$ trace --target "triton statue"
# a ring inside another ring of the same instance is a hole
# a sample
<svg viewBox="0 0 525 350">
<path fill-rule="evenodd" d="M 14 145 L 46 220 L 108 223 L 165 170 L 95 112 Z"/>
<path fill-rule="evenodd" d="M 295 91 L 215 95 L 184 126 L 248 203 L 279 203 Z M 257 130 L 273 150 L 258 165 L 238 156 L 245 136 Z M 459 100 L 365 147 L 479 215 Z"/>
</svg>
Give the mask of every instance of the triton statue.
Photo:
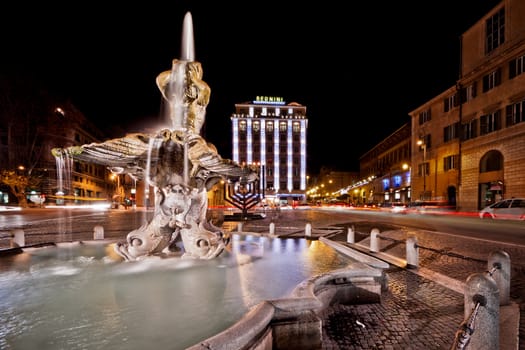
<svg viewBox="0 0 525 350">
<path fill-rule="evenodd" d="M 211 259 L 222 253 L 230 238 L 205 218 L 208 207 L 207 193 L 219 180 L 225 179 L 231 182 L 249 183 L 257 180 L 257 169 L 242 167 L 230 160 L 223 159 L 212 144 L 207 143 L 199 134 L 204 123 L 206 110 L 210 95 L 210 87 L 203 81 L 201 64 L 194 60 L 193 26 L 191 15 L 188 11 L 184 19 L 182 41 L 181 60 L 173 59 L 171 71 L 160 73 L 156 81 L 162 96 L 169 105 L 169 113 L 172 129 L 164 129 L 153 135 L 137 133 L 104 142 L 66 148 L 55 148 L 52 152 L 55 157 L 70 156 L 77 160 L 107 165 L 114 173 L 126 173 L 155 187 L 155 206 L 153 219 L 141 227 L 129 233 L 125 242 L 115 245 L 115 251 L 127 261 L 132 261 L 151 256 L 168 256 L 179 235 L 184 247 L 183 258 Z"/>
</svg>

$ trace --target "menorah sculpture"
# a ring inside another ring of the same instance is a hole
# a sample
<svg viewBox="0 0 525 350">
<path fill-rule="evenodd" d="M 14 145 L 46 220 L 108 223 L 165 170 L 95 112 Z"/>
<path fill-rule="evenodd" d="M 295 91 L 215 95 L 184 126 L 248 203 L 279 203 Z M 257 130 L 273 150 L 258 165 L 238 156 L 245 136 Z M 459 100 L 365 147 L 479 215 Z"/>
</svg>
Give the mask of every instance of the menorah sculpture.
<svg viewBox="0 0 525 350">
<path fill-rule="evenodd" d="M 257 218 L 262 220 L 262 216 L 258 214 L 249 213 L 250 208 L 251 209 L 261 202 L 261 196 L 258 179 L 252 182 L 247 182 L 242 180 L 235 183 L 227 182 L 225 185 L 224 197 L 223 199 L 241 211 L 240 218 L 244 220 Z M 238 218 L 234 213 L 233 217 Z"/>
<path fill-rule="evenodd" d="M 57 157 L 70 156 L 77 160 L 106 165 L 118 173 L 126 173 L 139 180 L 143 180 L 155 188 L 155 205 L 153 218 L 147 224 L 127 234 L 126 242 L 115 244 L 115 251 L 127 261 L 132 261 L 154 256 L 166 257 L 176 250 L 175 242 L 180 235 L 184 250 L 182 258 L 210 259 L 219 256 L 231 238 L 205 218 L 208 207 L 207 192 L 221 179 L 230 182 L 248 184 L 258 179 L 257 168 L 243 167 L 232 161 L 222 158 L 213 145 L 207 142 L 199 135 L 205 120 L 206 107 L 210 97 L 210 88 L 202 79 L 203 72 L 200 63 L 194 60 L 193 24 L 191 15 L 188 11 L 184 19 L 183 25 L 181 59 L 173 59 L 171 71 L 162 72 L 155 80 L 164 99 L 168 103 L 171 129 L 164 129 L 154 134 L 135 133 L 101 143 L 53 149 L 52 153 Z"/>
</svg>

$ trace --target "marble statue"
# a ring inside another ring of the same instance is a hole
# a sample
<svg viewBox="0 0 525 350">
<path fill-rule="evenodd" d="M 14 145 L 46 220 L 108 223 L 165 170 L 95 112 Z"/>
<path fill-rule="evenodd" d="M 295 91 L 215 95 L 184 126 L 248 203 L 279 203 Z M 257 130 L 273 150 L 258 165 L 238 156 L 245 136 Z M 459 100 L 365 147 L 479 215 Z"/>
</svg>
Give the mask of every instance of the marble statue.
<svg viewBox="0 0 525 350">
<path fill-rule="evenodd" d="M 210 259 L 219 256 L 229 242 L 229 236 L 205 218 L 208 208 L 207 193 L 221 178 L 230 182 L 249 183 L 257 180 L 259 171 L 255 168 L 241 166 L 231 160 L 223 159 L 218 153 L 215 147 L 199 135 L 205 120 L 206 107 L 210 97 L 210 88 L 202 79 L 203 70 L 200 63 L 194 60 L 193 23 L 189 11 L 184 18 L 182 41 L 181 58 L 173 60 L 171 70 L 159 74 L 156 80 L 157 85 L 169 108 L 171 127 L 152 134 L 135 133 L 103 142 L 65 148 L 56 148 L 51 152 L 57 157 L 72 156 L 75 160 L 104 164 L 116 173 L 127 173 L 139 180 L 144 181 L 155 188 L 155 204 L 153 217 L 149 222 L 128 234 L 126 241 L 115 245 L 115 251 L 127 261 L 133 261 L 151 257 L 168 257 L 173 250 L 179 237 L 183 245 L 183 258 Z"/>
</svg>

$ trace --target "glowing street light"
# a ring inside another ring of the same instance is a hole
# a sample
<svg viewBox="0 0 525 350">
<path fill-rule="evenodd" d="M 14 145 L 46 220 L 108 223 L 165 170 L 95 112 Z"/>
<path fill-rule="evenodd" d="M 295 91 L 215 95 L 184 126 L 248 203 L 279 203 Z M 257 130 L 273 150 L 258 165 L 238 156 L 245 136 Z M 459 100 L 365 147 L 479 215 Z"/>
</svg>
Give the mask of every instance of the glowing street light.
<svg viewBox="0 0 525 350">
<path fill-rule="evenodd" d="M 418 140 L 417 143 L 417 145 L 421 147 L 423 150 L 423 194 L 425 200 L 426 198 L 426 154 L 426 145 L 423 140 Z"/>
</svg>

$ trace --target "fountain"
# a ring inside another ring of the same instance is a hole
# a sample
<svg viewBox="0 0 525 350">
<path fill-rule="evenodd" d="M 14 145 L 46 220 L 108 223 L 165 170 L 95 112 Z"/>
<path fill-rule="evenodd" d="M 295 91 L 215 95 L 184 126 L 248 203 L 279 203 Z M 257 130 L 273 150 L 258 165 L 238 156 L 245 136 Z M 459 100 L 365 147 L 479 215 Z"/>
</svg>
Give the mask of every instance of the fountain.
<svg viewBox="0 0 525 350">
<path fill-rule="evenodd" d="M 334 302 L 377 301 L 383 279 L 381 268 L 388 267 L 383 262 L 363 263 L 354 254 L 348 254 L 328 241 L 297 238 L 282 239 L 268 233 L 226 232 L 207 219 L 207 192 L 220 178 L 246 186 L 257 181 L 257 169 L 241 166 L 218 155 L 216 149 L 199 135 L 211 90 L 202 79 L 202 67 L 194 59 L 192 18 L 188 12 L 184 18 L 181 60 L 173 60 L 172 69 L 157 76 L 157 84 L 170 109 L 171 128 L 152 134 L 137 133 L 104 142 L 52 150 L 57 158 L 67 157 L 107 165 L 113 172 L 129 174 L 155 187 L 155 206 L 152 218 L 139 228 L 128 233 L 125 242 L 110 242 L 99 237 L 89 241 L 67 242 L 35 247 L 20 246 L 2 255 L 0 262 L 0 348 L 11 349 L 35 348 L 44 349 L 143 349 L 152 346 L 173 349 L 255 349 L 266 348 L 283 349 L 300 346 L 304 349 L 320 348 L 321 322 L 315 312 Z"/>
<path fill-rule="evenodd" d="M 200 63 L 194 60 L 193 23 L 189 11 L 184 18 L 181 51 L 181 59 L 173 59 L 172 69 L 159 74 L 156 81 L 162 95 L 169 107 L 169 119 L 172 129 L 164 129 L 152 135 L 139 133 L 131 134 L 104 142 L 53 150 L 53 155 L 58 158 L 69 156 L 79 160 L 106 165 L 115 173 L 126 173 L 137 179 L 142 180 L 155 188 L 155 201 L 154 216 L 149 223 L 129 233 L 125 242 L 117 244 L 115 248 L 118 254 L 128 261 L 133 261 L 150 257 L 162 257 L 173 256 L 177 251 L 176 243 L 181 240 L 183 244 L 184 253 L 181 258 L 211 259 L 216 257 L 223 251 L 229 240 L 222 230 L 206 218 L 207 208 L 207 193 L 220 179 L 247 184 L 257 180 L 258 176 L 256 168 L 242 167 L 230 160 L 223 159 L 212 144 L 207 143 L 199 134 L 205 119 L 206 107 L 209 101 L 210 87 L 201 79 L 203 72 Z"/>
<path fill-rule="evenodd" d="M 221 255 L 213 259 L 145 259 L 131 263 L 118 262 L 111 245 L 105 240 L 60 243 L 55 246 L 23 249 L 23 253 L 0 257 L 0 349 L 28 349 L 37 348 L 42 350 L 75 349 L 139 350 L 153 346 L 160 349 L 184 350 L 231 327 L 261 301 L 281 298 L 310 276 L 348 267 L 352 260 L 319 241 L 273 238 L 232 232 L 229 244 Z M 224 344 L 231 342 L 230 336 Z"/>
</svg>

